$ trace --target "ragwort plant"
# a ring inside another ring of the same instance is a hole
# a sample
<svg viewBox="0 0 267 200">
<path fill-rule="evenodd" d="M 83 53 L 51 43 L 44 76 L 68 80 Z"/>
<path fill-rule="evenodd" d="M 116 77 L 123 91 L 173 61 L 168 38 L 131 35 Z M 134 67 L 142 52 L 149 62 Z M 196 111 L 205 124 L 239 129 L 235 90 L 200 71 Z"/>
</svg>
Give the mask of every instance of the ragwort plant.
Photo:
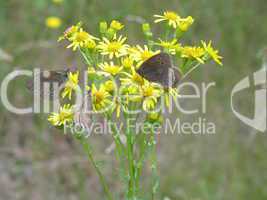
<svg viewBox="0 0 267 200">
<path fill-rule="evenodd" d="M 159 180 L 157 172 L 157 150 L 156 146 L 157 142 L 155 135 L 159 130 L 154 125 L 161 125 L 163 111 L 161 102 L 164 101 L 164 105 L 170 106 L 170 99 L 178 96 L 179 91 L 175 87 L 163 88 L 159 83 L 151 82 L 138 74 L 137 69 L 141 66 L 143 62 L 155 55 L 164 52 L 170 55 L 174 64 L 178 67 L 184 77 L 202 64 L 204 64 L 208 61 L 213 60 L 220 65 L 222 57 L 218 55 L 218 51 L 213 48 L 211 42 L 207 43 L 201 41 L 201 46 L 189 46 L 181 44 L 181 39 L 184 34 L 195 21 L 191 16 L 184 18 L 175 13 L 170 11 L 166 11 L 161 15 L 154 15 L 156 24 L 161 23 L 164 27 L 164 32 L 159 38 L 155 38 L 148 23 L 143 24 L 142 28 L 146 42 L 144 45 L 133 45 L 127 44 L 127 37 L 120 34 L 120 31 L 126 27 L 118 21 L 114 20 L 110 23 L 104 22 L 100 22 L 98 36 L 94 36 L 84 30 L 81 23 L 74 25 L 67 29 L 59 40 L 67 40 L 70 44 L 66 47 L 80 52 L 88 67 L 85 78 L 86 80 L 86 97 L 82 105 L 87 103 L 92 110 L 89 116 L 92 117 L 96 114 L 101 115 L 109 123 L 111 129 L 111 133 L 115 146 L 115 154 L 119 164 L 119 168 L 126 186 L 124 199 L 130 200 L 145 199 L 155 199 L 159 188 Z M 76 115 L 81 113 L 73 102 L 74 95 L 79 89 L 81 70 L 69 72 L 61 97 L 66 103 L 56 112 L 51 113 L 48 119 L 50 123 L 56 127 L 81 125 L 85 125 L 84 120 Z M 98 175 L 107 199 L 112 200 L 116 194 L 112 194 L 98 163 L 94 160 L 89 138 L 86 132 L 75 133 L 76 138 L 81 142 L 88 157 L 92 163 Z M 148 177 L 151 182 L 151 189 L 147 197 L 142 193 L 140 180 L 146 161 L 149 161 L 152 176 Z M 136 123 L 140 123 L 147 127 L 140 130 L 135 130 Z M 118 129 L 115 124 L 119 123 L 123 124 L 122 129 Z"/>
</svg>

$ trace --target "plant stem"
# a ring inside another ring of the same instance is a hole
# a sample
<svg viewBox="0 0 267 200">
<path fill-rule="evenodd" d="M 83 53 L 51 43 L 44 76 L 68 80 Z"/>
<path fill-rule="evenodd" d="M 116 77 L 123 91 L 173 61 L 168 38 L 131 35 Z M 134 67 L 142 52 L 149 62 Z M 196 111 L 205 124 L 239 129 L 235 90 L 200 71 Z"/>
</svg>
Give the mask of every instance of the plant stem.
<svg viewBox="0 0 267 200">
<path fill-rule="evenodd" d="M 86 138 L 82 137 L 81 141 L 84 149 L 86 152 L 89 160 L 92 164 L 96 171 L 99 177 L 100 182 L 104 190 L 104 191 L 106 194 L 108 200 L 113 200 L 113 198 L 110 192 L 106 181 L 103 175 L 94 159 L 92 153 L 90 145 L 86 140 Z"/>
<path fill-rule="evenodd" d="M 82 56 L 85 60 L 88 65 L 92 65 L 92 61 L 91 60 L 83 50 L 79 47 L 79 50 L 82 55 Z"/>
<path fill-rule="evenodd" d="M 182 80 L 183 80 L 195 70 L 198 68 L 201 63 L 197 63 L 196 65 L 191 68 L 187 73 L 186 71 L 186 75 L 185 73 L 183 77 L 182 76 Z"/>
<path fill-rule="evenodd" d="M 151 167 L 152 171 L 152 200 L 154 200 L 156 196 L 159 186 L 158 170 L 157 161 L 157 148 L 156 144 L 157 144 L 156 138 L 152 128 L 151 129 L 151 142 L 150 140 L 151 145 L 152 165 Z"/>
<path fill-rule="evenodd" d="M 140 151 L 139 158 L 136 165 L 136 186 L 137 190 L 139 190 L 139 186 L 138 184 L 140 183 L 140 179 L 142 171 L 142 167 L 143 167 L 147 152 L 146 149 L 147 151 L 147 144 L 146 137 L 145 133 L 142 132 L 138 133 L 142 135 L 140 135 L 140 138 L 141 136 L 139 145 Z"/>
<path fill-rule="evenodd" d="M 136 196 L 135 183 L 135 173 L 134 154 L 134 134 L 131 130 L 131 124 L 132 118 L 126 112 L 126 128 L 127 146 L 127 151 L 128 167 L 129 173 L 128 192 L 128 196 L 127 194 L 128 200 L 134 200 Z"/>
<path fill-rule="evenodd" d="M 111 126 L 112 136 L 115 143 L 116 149 L 117 159 L 120 165 L 120 169 L 123 175 L 123 177 L 126 177 L 127 173 L 126 172 L 126 166 L 124 160 L 125 162 L 125 154 L 124 152 L 125 148 L 123 142 L 121 140 L 119 131 L 116 126 L 117 125 L 112 123 L 111 118 L 112 117 L 106 116 L 108 121 L 108 124 L 109 122 Z"/>
<path fill-rule="evenodd" d="M 119 158 L 121 158 L 125 155 L 122 154 L 124 154 L 123 149 L 124 151 L 124 146 L 121 140 L 119 131 L 118 130 L 116 126 L 117 125 L 112 124 L 115 123 L 111 121 L 111 117 L 110 116 L 106 116 L 108 121 L 109 124 L 110 122 L 112 132 L 112 136 L 114 140 L 116 147 L 116 149 L 118 153 Z"/>
</svg>

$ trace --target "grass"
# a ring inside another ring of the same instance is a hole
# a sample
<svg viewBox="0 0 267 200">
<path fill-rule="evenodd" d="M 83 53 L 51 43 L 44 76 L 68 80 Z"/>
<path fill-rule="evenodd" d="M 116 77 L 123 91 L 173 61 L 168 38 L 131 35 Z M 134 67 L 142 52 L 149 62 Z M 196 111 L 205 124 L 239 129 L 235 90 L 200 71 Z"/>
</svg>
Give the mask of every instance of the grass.
<svg viewBox="0 0 267 200">
<path fill-rule="evenodd" d="M 160 143 L 161 196 L 176 200 L 218 200 L 233 199 L 238 200 L 249 199 L 262 200 L 267 199 L 267 192 L 264 186 L 267 185 L 266 158 L 267 143 L 265 134 L 250 135 L 252 129 L 241 123 L 233 114 L 230 108 L 230 91 L 239 80 L 257 70 L 262 64 L 258 53 L 267 45 L 267 26 L 263 23 L 267 17 L 265 0 L 227 0 L 223 1 L 201 0 L 197 1 L 177 0 L 162 1 L 158 0 L 145 1 L 138 0 L 130 1 L 120 0 L 104 1 L 90 0 L 65 1 L 62 6 L 56 6 L 47 0 L 23 1 L 11 0 L 9 1 L 0 1 L 0 48 L 14 57 L 13 62 L 0 61 L 0 79 L 16 68 L 31 69 L 35 67 L 52 68 L 61 68 L 61 66 L 80 65 L 79 57 L 55 42 L 58 36 L 64 29 L 52 31 L 44 27 L 45 17 L 52 15 L 56 15 L 62 18 L 66 27 L 81 20 L 92 33 L 97 26 L 98 21 L 115 18 L 124 21 L 131 31 L 131 42 L 140 42 L 141 30 L 136 28 L 137 24 L 126 20 L 128 15 L 139 16 L 145 19 L 150 19 L 153 14 L 169 9 L 177 11 L 183 15 L 193 15 L 196 19 L 196 23 L 184 40 L 191 43 L 203 39 L 212 39 L 224 57 L 224 67 L 220 68 L 210 65 L 194 73 L 192 80 L 198 83 L 202 82 L 216 81 L 216 89 L 212 89 L 209 94 L 208 112 L 205 118 L 215 120 L 217 127 L 217 133 L 212 136 L 196 136 L 192 135 L 166 136 L 162 137 Z M 47 124 L 46 116 L 38 115 L 18 116 L 7 112 L 0 103 L 0 171 L 0 199 L 55 199 L 102 199 L 103 192 L 100 187 L 92 167 L 84 160 L 85 156 L 80 147 L 72 140 L 61 135 Z M 10 95 L 17 105 L 28 105 L 31 98 L 21 81 L 11 86 Z M 109 139 L 95 137 L 93 142 L 100 159 L 107 159 L 103 152 L 108 143 Z M 108 162 L 104 165 L 105 173 L 114 189 L 118 190 L 119 186 Z M 253 96 L 243 93 L 238 99 L 242 112 L 250 111 L 245 101 Z M 199 116 L 178 116 L 185 120 Z"/>
</svg>

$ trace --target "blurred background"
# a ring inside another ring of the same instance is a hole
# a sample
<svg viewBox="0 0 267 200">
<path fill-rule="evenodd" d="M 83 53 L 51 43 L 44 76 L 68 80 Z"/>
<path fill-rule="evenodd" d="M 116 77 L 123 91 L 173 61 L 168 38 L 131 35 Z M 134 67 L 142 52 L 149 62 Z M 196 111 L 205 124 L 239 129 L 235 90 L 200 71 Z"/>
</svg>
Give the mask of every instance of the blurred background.
<svg viewBox="0 0 267 200">
<path fill-rule="evenodd" d="M 165 135 L 160 138 L 160 147 L 159 154 L 161 186 L 160 191 L 160 199 L 168 198 L 172 200 L 221 200 L 230 199 L 241 200 L 248 199 L 263 200 L 267 199 L 267 161 L 266 157 L 267 147 L 266 133 L 260 133 L 244 124 L 235 117 L 231 110 L 230 103 L 231 88 L 243 78 L 261 68 L 262 64 L 263 50 L 267 44 L 267 27 L 265 23 L 267 16 L 267 5 L 266 0 L 228 0 L 221 1 L 207 0 L 190 0 L 133 0 L 129 1 L 123 0 L 58 0 L 0 0 L 0 80 L 15 69 L 32 69 L 36 67 L 41 67 L 47 69 L 60 69 L 65 66 L 84 65 L 79 55 L 65 48 L 65 44 L 60 44 L 56 42 L 59 35 L 69 26 L 81 21 L 89 32 L 94 33 L 100 20 L 118 19 L 123 22 L 128 30 L 130 43 L 143 43 L 141 27 L 136 21 L 143 19 L 152 22 L 152 15 L 162 13 L 163 10 L 173 10 L 183 16 L 192 15 L 196 20 L 193 26 L 183 39 L 182 43 L 194 44 L 201 40 L 213 40 L 216 47 L 224 58 L 224 68 L 218 67 L 213 63 L 205 65 L 201 70 L 195 71 L 190 79 L 198 84 L 202 82 L 216 82 L 216 86 L 208 92 L 208 109 L 205 118 L 216 123 L 216 135 Z M 9 112 L 0 103 L 0 199 L 69 200 L 93 200 L 103 199 L 103 193 L 93 168 L 87 161 L 86 157 L 78 143 L 48 125 L 45 115 L 16 115 Z M 97 159 L 106 161 L 104 173 L 114 188 L 118 188 L 117 177 L 109 156 L 105 154 L 105 148 L 109 145 L 110 138 L 94 137 L 91 141 L 97 154 Z M 24 80 L 19 80 L 10 85 L 9 92 L 9 97 L 15 105 L 24 107 L 32 103 L 31 94 L 27 91 Z M 253 90 L 246 90 L 234 99 L 240 113 L 252 116 L 254 107 L 253 103 L 254 95 Z M 57 30 L 46 27 L 46 19 L 51 16 L 59 17 L 63 22 Z M 178 113 L 173 117 L 179 117 L 184 121 L 193 121 L 200 116 L 182 116 Z"/>
</svg>

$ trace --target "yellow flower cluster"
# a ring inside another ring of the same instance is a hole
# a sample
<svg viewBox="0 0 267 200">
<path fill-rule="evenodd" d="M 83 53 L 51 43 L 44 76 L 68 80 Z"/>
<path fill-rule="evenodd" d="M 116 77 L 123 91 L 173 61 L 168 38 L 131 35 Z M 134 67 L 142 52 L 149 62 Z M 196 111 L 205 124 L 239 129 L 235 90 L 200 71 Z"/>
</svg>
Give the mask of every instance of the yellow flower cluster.
<svg viewBox="0 0 267 200">
<path fill-rule="evenodd" d="M 169 26 L 170 26 L 175 29 L 178 28 L 182 31 L 184 32 L 188 30 L 190 26 L 194 23 L 194 19 L 190 16 L 189 16 L 185 18 L 180 17 L 179 15 L 174 12 L 170 11 L 167 11 L 162 14 L 164 15 L 154 15 L 154 17 L 158 19 L 155 20 L 155 23 L 163 22 L 167 22 Z"/>
<path fill-rule="evenodd" d="M 207 43 L 202 41 L 201 46 L 190 46 L 182 44 L 176 31 L 185 32 L 193 24 L 194 20 L 191 16 L 184 18 L 175 13 L 170 11 L 166 11 L 161 15 L 155 15 L 156 18 L 155 23 L 166 22 L 170 28 L 167 34 L 165 32 L 163 37 L 155 39 L 148 23 L 143 26 L 144 35 L 146 35 L 147 43 L 140 45 L 133 45 L 127 44 L 127 38 L 119 32 L 125 27 L 121 22 L 114 20 L 109 23 L 105 22 L 100 23 L 98 37 L 94 36 L 83 29 L 81 23 L 72 26 L 65 31 L 62 37 L 58 41 L 65 39 L 71 43 L 66 47 L 80 51 L 86 62 L 89 65 L 87 74 L 89 82 L 87 88 L 90 95 L 93 111 L 98 112 L 104 111 L 110 113 L 116 110 L 118 116 L 126 110 L 130 108 L 138 108 L 144 111 L 155 112 L 150 116 L 156 116 L 159 114 L 155 110 L 159 105 L 162 96 L 168 106 L 170 97 L 175 97 L 179 94 L 176 88 L 163 88 L 160 84 L 149 81 L 140 75 L 137 71 L 143 63 L 153 56 L 163 52 L 168 53 L 172 58 L 174 67 L 179 63 L 184 63 L 191 66 L 179 66 L 184 75 L 187 71 L 182 70 L 189 70 L 198 64 L 203 64 L 212 59 L 217 63 L 222 65 L 221 56 L 219 56 L 218 51 L 213 48 L 211 42 Z M 69 73 L 62 95 L 63 98 L 67 97 L 71 100 L 73 91 L 76 90 L 79 84 L 79 71 Z M 69 105 L 62 108 L 59 113 L 54 113 L 50 116 L 49 120 L 52 124 L 57 126 L 71 119 L 70 109 Z M 64 113 L 70 113 L 66 116 Z"/>
<path fill-rule="evenodd" d="M 102 55 L 108 55 L 109 57 L 109 59 L 113 59 L 113 57 L 119 58 L 127 53 L 127 49 L 128 45 L 124 44 L 127 38 L 125 37 L 119 36 L 121 37 L 117 38 L 116 34 L 115 34 L 111 41 L 104 37 L 103 40 L 104 41 L 101 41 L 97 47 Z"/>
<path fill-rule="evenodd" d="M 73 90 L 76 90 L 78 86 L 79 82 L 79 72 L 74 73 L 70 72 L 68 75 L 68 79 L 65 85 L 65 86 L 64 90 L 62 94 L 62 98 L 69 97 L 67 98 L 71 99 Z"/>
<path fill-rule="evenodd" d="M 65 104 L 62 108 L 61 106 L 58 113 L 54 112 L 49 115 L 48 120 L 53 126 L 59 127 L 65 125 L 65 124 L 73 121 L 74 116 L 73 107 L 69 104 Z"/>
</svg>

